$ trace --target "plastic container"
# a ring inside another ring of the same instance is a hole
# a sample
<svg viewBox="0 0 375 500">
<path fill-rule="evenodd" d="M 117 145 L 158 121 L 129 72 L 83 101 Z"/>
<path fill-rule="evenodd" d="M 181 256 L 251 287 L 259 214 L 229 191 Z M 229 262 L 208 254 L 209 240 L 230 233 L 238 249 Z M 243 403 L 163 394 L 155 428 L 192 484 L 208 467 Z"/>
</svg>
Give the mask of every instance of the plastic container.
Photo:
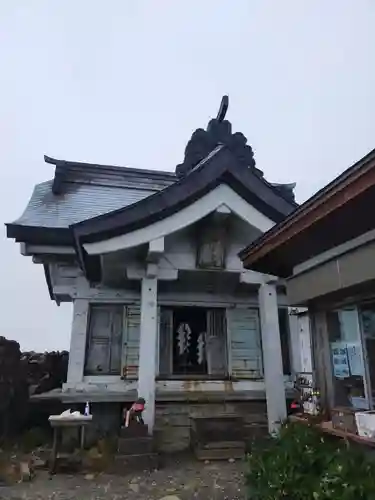
<svg viewBox="0 0 375 500">
<path fill-rule="evenodd" d="M 357 434 L 358 430 L 357 422 L 355 417 L 356 413 L 355 409 L 347 407 L 336 407 L 331 410 L 331 415 L 332 425 L 333 429 L 339 430 L 348 433 L 353 434 Z"/>
<path fill-rule="evenodd" d="M 363 412 L 356 412 L 355 415 L 358 433 L 359 436 L 368 438 L 375 439 L 375 411 L 367 411 Z"/>
</svg>

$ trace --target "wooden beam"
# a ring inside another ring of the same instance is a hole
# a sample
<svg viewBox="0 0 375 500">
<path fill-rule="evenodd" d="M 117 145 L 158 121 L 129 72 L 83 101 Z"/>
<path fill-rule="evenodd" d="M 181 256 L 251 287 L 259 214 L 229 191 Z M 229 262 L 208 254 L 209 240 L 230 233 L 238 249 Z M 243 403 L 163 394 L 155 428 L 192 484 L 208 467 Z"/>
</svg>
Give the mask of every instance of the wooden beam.
<svg viewBox="0 0 375 500">
<path fill-rule="evenodd" d="M 259 285 L 265 283 L 266 277 L 267 276 L 263 274 L 255 271 L 250 270 L 246 270 L 241 273 L 240 272 L 239 279 L 240 283 L 247 284 L 257 284 Z M 269 278 L 271 277 L 270 275 Z"/>
<path fill-rule="evenodd" d="M 145 273 L 147 278 L 156 278 L 158 275 L 158 265 L 154 263 L 148 263 L 146 267 L 146 271 Z"/>
<path fill-rule="evenodd" d="M 38 254 L 47 255 L 71 255 L 73 256 L 77 254 L 74 248 L 70 246 L 38 245 L 33 245 L 25 243 L 20 243 L 20 250 L 22 255 L 26 256 L 30 256 Z"/>
<path fill-rule="evenodd" d="M 149 263 L 145 267 L 139 266 L 128 266 L 126 269 L 126 275 L 127 279 L 132 280 L 140 280 L 146 277 L 156 277 L 162 281 L 175 281 L 178 277 L 178 270 L 176 269 L 160 268 L 157 264 Z"/>
<path fill-rule="evenodd" d="M 157 263 L 164 252 L 164 237 L 162 237 L 153 240 L 149 242 L 149 246 L 147 256 L 147 262 L 152 263 Z"/>
</svg>

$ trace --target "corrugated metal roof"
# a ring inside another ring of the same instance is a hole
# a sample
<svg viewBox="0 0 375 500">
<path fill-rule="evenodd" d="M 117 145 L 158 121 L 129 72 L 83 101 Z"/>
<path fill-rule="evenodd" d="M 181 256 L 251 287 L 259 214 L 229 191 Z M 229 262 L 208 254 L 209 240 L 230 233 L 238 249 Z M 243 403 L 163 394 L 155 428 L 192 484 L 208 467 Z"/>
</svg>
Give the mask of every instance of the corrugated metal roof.
<svg viewBox="0 0 375 500">
<path fill-rule="evenodd" d="M 18 225 L 54 228 L 66 228 L 70 225 L 135 203 L 155 193 L 158 189 L 141 189 L 133 187 L 108 186 L 93 184 L 80 184 L 76 182 L 65 182 L 63 194 L 55 196 L 52 192 L 52 180 L 36 185 L 28 204 L 22 216 L 13 223 Z"/>
</svg>

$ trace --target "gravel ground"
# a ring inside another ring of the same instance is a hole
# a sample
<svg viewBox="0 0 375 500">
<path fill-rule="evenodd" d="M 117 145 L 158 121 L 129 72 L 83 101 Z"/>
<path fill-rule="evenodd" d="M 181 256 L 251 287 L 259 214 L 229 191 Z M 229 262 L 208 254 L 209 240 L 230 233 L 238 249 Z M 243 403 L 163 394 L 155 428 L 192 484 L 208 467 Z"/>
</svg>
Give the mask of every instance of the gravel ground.
<svg viewBox="0 0 375 500">
<path fill-rule="evenodd" d="M 47 472 L 39 472 L 31 483 L 21 483 L 11 487 L 0 487 L 0 499 L 19 500 L 113 500 L 211 500 L 242 500 L 246 498 L 243 482 L 244 463 L 240 462 L 231 463 L 225 462 L 202 463 L 190 459 L 175 459 L 160 470 L 151 472 L 135 473 L 125 476 L 115 476 L 102 474 L 97 476 L 89 475 L 57 475 L 49 479 Z"/>
</svg>

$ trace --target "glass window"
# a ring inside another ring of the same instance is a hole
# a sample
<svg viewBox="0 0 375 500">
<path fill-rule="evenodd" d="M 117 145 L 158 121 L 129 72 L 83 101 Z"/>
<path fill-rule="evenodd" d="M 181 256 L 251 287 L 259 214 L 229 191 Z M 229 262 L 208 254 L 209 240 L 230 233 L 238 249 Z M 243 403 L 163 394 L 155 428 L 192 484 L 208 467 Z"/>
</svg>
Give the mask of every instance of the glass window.
<svg viewBox="0 0 375 500">
<path fill-rule="evenodd" d="M 361 409 L 367 409 L 369 405 L 366 397 L 365 384 L 365 368 L 359 323 L 358 312 L 356 308 L 346 308 L 328 312 L 327 315 L 327 323 L 329 339 L 332 371 L 333 378 L 334 406 L 350 406 Z"/>
</svg>

